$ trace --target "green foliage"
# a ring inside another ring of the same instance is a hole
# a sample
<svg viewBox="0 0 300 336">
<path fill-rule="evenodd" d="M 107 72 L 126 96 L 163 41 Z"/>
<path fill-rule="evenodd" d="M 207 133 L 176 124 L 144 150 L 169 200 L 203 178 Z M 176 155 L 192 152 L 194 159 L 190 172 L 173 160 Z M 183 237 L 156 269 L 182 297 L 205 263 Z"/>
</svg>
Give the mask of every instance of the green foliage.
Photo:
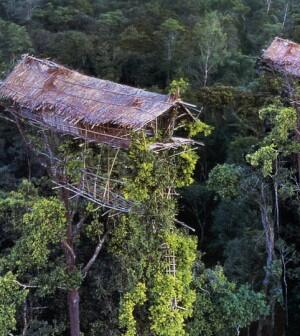
<svg viewBox="0 0 300 336">
<path fill-rule="evenodd" d="M 162 170 L 155 173 L 155 169 L 161 168 L 154 164 L 156 162 L 154 153 L 148 148 L 152 140 L 145 139 L 147 138 L 143 135 L 142 135 L 134 141 L 131 147 L 130 151 L 129 156 L 134 165 L 134 173 L 133 178 L 129 180 L 125 187 L 124 193 L 127 198 L 142 202 L 152 197 L 152 190 L 157 186 L 158 182 L 155 175 L 158 174 L 162 174 Z"/>
<path fill-rule="evenodd" d="M 260 119 L 264 120 L 268 119 L 272 126 L 272 130 L 268 136 L 267 135 L 266 141 L 275 143 L 285 143 L 288 139 L 290 135 L 294 133 L 297 126 L 297 113 L 295 109 L 291 107 L 285 107 L 279 102 L 275 103 L 264 108 L 259 111 L 259 115 Z"/>
<path fill-rule="evenodd" d="M 32 43 L 28 33 L 24 27 L 16 24 L 12 22 L 8 22 L 0 19 L 0 77 L 2 77 L 5 73 L 11 66 L 19 58 L 22 53 L 28 53 L 32 51 Z"/>
<path fill-rule="evenodd" d="M 168 156 L 170 154 L 164 152 L 161 154 L 162 158 L 159 158 L 149 147 L 153 140 L 145 138 L 145 135 L 136 136 L 130 150 L 129 156 L 133 170 L 133 176 L 127 182 L 124 191 L 124 193 L 127 198 L 142 202 L 154 197 L 154 195 L 161 195 L 163 190 L 171 186 L 178 187 L 183 187 L 193 183 L 193 176 L 198 158 L 197 153 L 187 146 L 182 147 L 183 151 L 179 155 L 175 155 L 169 159 Z M 172 161 L 172 165 L 168 164 Z"/>
<path fill-rule="evenodd" d="M 120 324 L 121 328 L 127 329 L 123 336 L 134 336 L 137 334 L 136 325 L 136 321 L 134 317 L 134 310 L 136 305 L 143 305 L 146 300 L 146 287 L 144 283 L 138 283 L 132 292 L 126 293 L 122 301 L 121 305 L 120 316 L 119 314 Z"/>
<path fill-rule="evenodd" d="M 150 296 L 156 278 L 162 277 L 165 308 L 169 302 L 170 291 L 174 292 L 173 283 L 168 284 L 164 272 L 164 261 L 161 246 L 174 225 L 173 221 L 178 211 L 183 221 L 195 228 L 202 242 L 201 247 L 211 264 L 221 261 L 224 265 L 229 282 L 251 283 L 255 289 L 261 288 L 265 254 L 265 249 L 259 211 L 260 185 L 265 188 L 268 215 L 275 218 L 273 185 L 277 184 L 280 210 L 280 233 L 287 241 L 299 246 L 299 192 L 295 183 L 296 157 L 300 150 L 295 131 L 296 111 L 289 106 L 282 84 L 286 79 L 269 74 L 257 76 L 254 62 L 275 35 L 299 41 L 300 14 L 297 1 L 274 0 L 270 1 L 242 0 L 151 0 L 147 1 L 89 0 L 0 0 L 0 77 L 5 75 L 22 53 L 32 53 L 37 56 L 49 57 L 91 75 L 161 92 L 169 92 L 171 79 L 179 79 L 171 84 L 171 93 L 200 106 L 205 120 L 216 129 L 203 147 L 198 150 L 202 158 L 192 176 L 196 161 L 193 151 L 172 157 L 152 154 L 144 148 L 142 139 L 132 158 L 119 160 L 116 165 L 117 177 L 126 175 L 130 177 L 125 183 L 126 197 L 137 202 L 137 208 L 144 210 L 144 214 L 116 217 L 108 225 L 115 228 L 109 252 L 104 245 L 100 262 L 95 264 L 84 282 L 79 270 L 70 274 L 66 270 L 61 247 L 51 227 L 51 233 L 46 233 L 48 245 L 40 242 L 44 229 L 38 231 L 41 214 L 33 227 L 23 221 L 24 214 L 31 214 L 39 196 L 36 188 L 26 182 L 18 186 L 22 178 L 28 175 L 26 151 L 14 127 L 2 119 L 0 127 L 0 186 L 6 189 L 0 191 L 0 268 L 3 275 L 10 269 L 25 283 L 40 286 L 30 292 L 30 303 L 34 306 L 49 306 L 44 312 L 29 309 L 29 336 L 67 334 L 65 298 L 60 291 L 81 286 L 81 309 L 82 331 L 86 336 L 120 335 L 117 317 L 120 293 L 132 293 L 137 283 L 145 283 L 147 300 L 143 305 L 136 305 L 133 314 L 138 335 L 152 335 L 149 307 L 155 303 L 162 310 L 158 297 Z M 199 312 L 197 323 L 203 335 L 234 335 L 240 325 L 246 325 L 244 314 L 254 319 L 249 302 L 245 303 L 247 314 L 243 309 L 245 293 L 238 294 L 242 286 L 226 289 L 234 296 L 217 295 L 203 296 L 194 312 Z M 80 210 L 87 216 L 80 240 L 77 234 L 75 244 L 79 251 L 77 261 L 80 265 L 91 257 L 92 250 L 106 226 L 105 221 L 96 207 L 86 208 L 86 203 L 82 202 Z M 78 183 L 83 163 L 79 141 L 71 141 L 61 151 L 63 166 L 72 182 Z M 289 279 L 289 334 L 298 336 L 299 286 Z M 53 194 L 51 181 L 46 177 L 40 178 L 46 171 L 30 156 L 32 180 L 38 188 L 43 200 Z M 107 151 L 101 158 L 98 147 L 90 144 L 86 166 L 97 167 L 99 160 L 104 167 L 101 176 L 108 176 L 105 157 L 111 158 L 115 153 Z M 168 186 L 171 194 L 179 187 L 186 186 L 184 192 L 188 195 L 178 209 L 173 199 L 164 197 Z M 199 121 L 185 129 L 193 136 L 199 131 L 198 141 L 211 130 Z M 204 184 L 213 166 L 224 163 L 233 165 L 212 170 L 208 186 L 222 198 L 215 200 Z M 288 262 L 288 277 L 299 277 L 299 262 Z M 166 310 L 165 316 L 174 313 L 177 322 L 173 328 L 181 331 L 185 322 L 175 311 Z M 270 289 L 269 299 L 282 299 L 281 290 L 277 284 Z M 274 261 L 271 271 L 277 281 L 282 272 L 278 261 Z M 22 334 L 23 314 L 17 316 L 17 334 Z M 205 274 L 201 288 L 213 293 Z M 252 169 L 245 161 L 246 153 L 252 153 L 247 159 L 259 169 Z M 46 252 L 46 260 L 38 255 L 39 248 L 41 253 Z M 197 287 L 197 296 L 206 293 Z M 27 233 L 37 231 L 37 238 Z M 282 247 L 276 247 L 275 254 L 280 253 Z M 218 281 L 220 288 L 227 280 Z M 295 95 L 300 93 L 295 84 Z"/>
<path fill-rule="evenodd" d="M 212 132 L 214 128 L 212 126 L 208 125 L 202 121 L 201 120 L 197 120 L 193 122 L 188 124 L 186 127 L 188 129 L 188 133 L 190 137 L 196 136 L 199 133 L 204 135 L 205 136 L 209 136 Z"/>
<path fill-rule="evenodd" d="M 262 172 L 265 177 L 271 175 L 273 172 L 273 165 L 278 156 L 278 151 L 275 146 L 276 145 L 272 144 L 268 146 L 264 146 L 258 149 L 255 153 L 247 155 L 247 159 L 253 166 L 257 167 L 261 165 L 262 167 Z"/>
<path fill-rule="evenodd" d="M 180 80 L 173 80 L 170 84 L 169 93 L 175 97 L 178 98 L 186 92 L 188 88 L 189 84 L 187 81 L 182 78 L 178 79 Z"/>
<path fill-rule="evenodd" d="M 183 31 L 185 30 L 183 26 L 180 24 L 178 20 L 171 18 L 168 19 L 162 23 L 161 27 L 166 31 L 169 32 L 176 32 Z M 179 82 L 183 81 L 181 78 Z"/>
<path fill-rule="evenodd" d="M 11 222 L 13 228 L 19 231 L 22 226 L 22 219 L 24 214 L 29 210 L 37 196 L 37 190 L 33 186 L 28 180 L 22 180 L 21 184 L 19 185 L 17 190 L 9 193 L 2 193 L 0 200 L 0 219 L 2 226 L 6 222 Z"/>
<path fill-rule="evenodd" d="M 16 317 L 17 307 L 21 305 L 24 301 L 28 293 L 28 291 L 21 288 L 17 283 L 16 276 L 9 272 L 4 275 L 5 276 L 0 276 L 0 336 L 7 336 L 8 334 L 16 329 L 16 323 L 17 325 Z"/>
<path fill-rule="evenodd" d="M 102 235 L 104 231 L 103 222 L 99 217 L 99 214 L 96 208 L 89 203 L 87 206 L 87 211 L 91 211 L 90 214 L 91 219 L 89 223 L 85 226 L 85 230 L 84 231 L 86 236 L 92 241 L 93 241 L 97 242 Z"/>
<path fill-rule="evenodd" d="M 216 165 L 211 171 L 209 175 L 208 186 L 210 190 L 214 191 L 222 198 L 231 198 L 237 196 L 239 192 L 240 181 L 242 177 L 242 171 L 240 167 L 232 164 L 225 164 L 221 165 Z"/>
<path fill-rule="evenodd" d="M 57 48 L 60 50 L 59 61 L 64 64 L 68 65 L 74 68 L 84 67 L 88 63 L 92 53 L 93 47 L 92 41 L 90 41 L 88 37 L 85 33 L 76 31 L 65 31 L 67 32 L 58 33 L 55 37 L 54 43 L 51 47 L 49 54 L 54 56 L 56 53 Z"/>
<path fill-rule="evenodd" d="M 196 23 L 192 33 L 193 34 L 193 38 L 196 44 L 197 52 L 198 50 L 196 63 L 198 67 L 196 70 L 200 71 L 202 75 L 202 82 L 204 86 L 206 86 L 210 76 L 217 70 L 219 66 L 223 64 L 225 56 L 227 52 L 227 35 L 224 31 L 221 20 L 220 15 L 217 11 L 213 11 L 206 14 L 200 22 Z"/>
<path fill-rule="evenodd" d="M 184 318 L 191 315 L 187 312 L 183 313 L 177 308 L 172 308 L 172 302 L 173 298 L 176 298 L 176 285 L 177 279 L 171 276 L 161 273 L 157 273 L 154 279 L 153 296 L 155 296 L 153 306 L 150 307 L 150 317 L 152 322 L 151 329 L 154 335 L 159 335 L 164 336 L 168 335 L 172 336 L 177 335 L 186 335 L 184 325 Z M 188 303 L 192 304 L 194 300 L 190 293 L 190 294 Z"/>
<path fill-rule="evenodd" d="M 161 336 L 186 335 L 184 322 L 186 318 L 191 317 L 193 310 L 193 306 L 195 299 L 195 292 L 191 289 L 192 275 L 192 270 L 194 262 L 196 258 L 196 251 L 197 245 L 196 240 L 179 232 L 173 232 L 166 235 L 166 244 L 174 253 L 176 257 L 176 276 L 159 272 L 155 274 L 152 292 L 153 299 L 153 303 L 150 310 L 151 329 L 155 335 Z M 172 307 L 172 300 L 176 300 L 179 307 Z M 166 269 L 169 266 L 165 265 Z"/>
<path fill-rule="evenodd" d="M 284 107 L 278 100 L 276 103 L 261 109 L 259 115 L 261 119 L 268 120 L 272 128 L 271 132 L 264 138 L 262 146 L 255 153 L 247 155 L 247 159 L 254 167 L 261 167 L 264 176 L 272 175 L 274 163 L 277 159 L 279 155 L 288 155 L 292 153 L 297 153 L 299 150 L 299 144 L 294 141 L 293 140 L 292 136 L 294 136 L 297 125 L 297 114 L 295 109 L 290 107 Z"/>
<path fill-rule="evenodd" d="M 55 320 L 54 319 L 53 323 L 49 323 L 46 321 L 39 319 L 34 319 L 30 324 L 30 328 L 28 332 L 28 336 L 39 336 L 43 335 L 44 336 L 59 336 L 63 335 L 64 332 L 66 332 L 66 327 L 64 323 L 60 323 Z"/>
<path fill-rule="evenodd" d="M 51 198 L 47 199 L 41 199 L 34 203 L 31 212 L 24 215 L 23 222 L 23 232 L 24 238 L 22 247 L 33 264 L 42 265 L 46 262 L 50 254 L 49 245 L 52 244 L 56 244 L 63 240 L 66 232 L 66 221 L 65 210 L 62 204 L 55 198 Z"/>
<path fill-rule="evenodd" d="M 178 164 L 178 177 L 176 182 L 176 186 L 178 187 L 182 187 L 190 185 L 194 181 L 193 177 L 195 168 L 199 157 L 195 151 L 190 150 L 190 151 L 186 150 L 186 151 L 182 153 L 179 155 Z"/>
<path fill-rule="evenodd" d="M 112 244 L 113 251 L 121 258 L 126 266 L 129 279 L 135 284 L 129 293 L 125 294 L 121 311 L 121 325 L 127 328 L 124 335 L 133 335 L 148 331 L 157 336 L 170 335 L 185 335 L 185 320 L 191 316 L 195 294 L 191 288 L 193 263 L 196 257 L 196 251 L 197 245 L 195 240 L 176 230 L 174 226 L 174 218 L 176 214 L 176 202 L 168 193 L 177 186 L 188 185 L 191 181 L 197 158 L 193 151 L 187 151 L 175 156 L 167 151 L 157 154 L 149 150 L 149 141 L 142 135 L 134 138 L 130 151 L 128 164 L 132 170 L 125 186 L 125 192 L 128 198 L 139 201 L 141 215 L 133 214 L 122 217 L 113 235 Z M 166 245 L 176 254 L 176 277 L 166 273 L 167 265 L 164 257 Z M 142 305 L 136 306 L 139 301 L 139 296 L 135 292 L 139 283 L 145 284 L 147 291 Z M 172 303 L 175 298 L 182 309 L 176 307 L 172 308 Z M 141 314 L 145 319 L 140 320 Z M 134 301 L 135 294 L 138 301 Z"/>
<path fill-rule="evenodd" d="M 215 109 L 230 105 L 234 103 L 236 93 L 234 87 L 227 86 L 221 85 L 215 85 L 217 86 L 202 87 L 197 94 L 199 98 L 198 98 L 200 102 L 206 106 L 210 107 L 215 110 Z"/>
<path fill-rule="evenodd" d="M 35 282 L 39 284 L 37 291 L 38 295 L 42 298 L 44 298 L 55 293 L 58 289 L 66 291 L 69 289 L 79 289 L 83 281 L 83 275 L 80 269 L 77 269 L 71 272 L 66 269 L 65 262 L 59 258 L 54 261 L 48 261 L 47 267 L 44 264 L 44 267 L 39 269 L 41 272 Z"/>
<path fill-rule="evenodd" d="M 7 257 L 2 260 L 3 266 L 11 268 L 16 268 L 20 274 L 22 274 L 33 267 L 45 267 L 51 252 L 51 248 L 63 240 L 66 232 L 66 225 L 65 210 L 61 203 L 54 197 L 48 198 L 38 198 L 36 194 L 34 198 L 23 198 L 27 196 L 22 189 L 20 193 L 11 193 L 10 197 L 3 202 L 2 206 L 5 210 L 7 214 L 7 218 L 15 228 L 20 236 L 15 245 L 11 249 Z M 30 184 L 23 182 L 22 188 L 27 187 L 33 190 Z"/>
<path fill-rule="evenodd" d="M 218 266 L 214 269 L 207 269 L 195 279 L 195 285 L 197 293 L 196 305 L 194 312 L 194 318 L 189 325 L 189 332 L 191 336 L 221 336 L 238 335 L 241 329 L 250 325 L 254 321 L 268 314 L 268 308 L 263 294 L 254 292 L 248 285 L 243 285 L 238 287 L 232 282 L 228 280 L 223 271 L 222 267 Z"/>
</svg>

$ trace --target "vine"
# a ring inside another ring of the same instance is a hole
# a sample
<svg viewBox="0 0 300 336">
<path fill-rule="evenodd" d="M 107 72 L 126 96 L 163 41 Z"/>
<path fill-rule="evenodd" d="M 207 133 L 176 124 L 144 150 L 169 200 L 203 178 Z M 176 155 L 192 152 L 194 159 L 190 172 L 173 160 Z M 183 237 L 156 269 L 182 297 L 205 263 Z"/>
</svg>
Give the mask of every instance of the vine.
<svg viewBox="0 0 300 336">
<path fill-rule="evenodd" d="M 139 324 L 145 335 L 166 336 L 185 335 L 185 320 L 192 315 L 196 294 L 191 287 L 192 277 L 192 268 L 197 254 L 197 240 L 176 229 L 174 224 L 177 211 L 176 200 L 173 196 L 176 188 L 188 185 L 193 182 L 193 174 L 198 157 L 197 153 L 187 146 L 184 146 L 178 150 L 172 150 L 155 153 L 150 150 L 151 141 L 144 134 L 134 135 L 126 165 L 129 169 L 129 175 L 126 180 L 124 191 L 126 198 L 136 201 L 139 205 L 140 213 L 132 213 L 123 216 L 114 231 L 110 248 L 126 268 L 129 280 L 127 292 L 122 299 L 119 320 L 125 336 L 139 335 Z M 176 256 L 176 275 L 168 274 L 166 270 L 168 266 L 164 253 L 163 246 L 168 246 Z M 175 297 L 179 307 L 171 305 Z"/>
</svg>

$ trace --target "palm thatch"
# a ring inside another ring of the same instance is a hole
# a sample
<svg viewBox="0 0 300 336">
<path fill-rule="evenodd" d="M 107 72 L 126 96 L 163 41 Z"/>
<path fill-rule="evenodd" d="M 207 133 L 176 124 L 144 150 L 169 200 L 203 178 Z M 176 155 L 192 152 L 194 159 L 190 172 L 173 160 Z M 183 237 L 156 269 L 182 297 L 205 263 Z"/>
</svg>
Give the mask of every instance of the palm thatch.
<svg viewBox="0 0 300 336">
<path fill-rule="evenodd" d="M 169 96 L 151 92 L 87 76 L 47 60 L 43 60 L 25 55 L 0 87 L 0 96 L 5 99 L 9 99 L 14 103 L 23 108 L 34 112 L 39 115 L 56 116 L 62 117 L 64 121 L 75 125 L 79 122 L 90 126 L 111 125 L 136 130 L 140 129 L 171 109 L 182 105 L 180 101 Z"/>
<path fill-rule="evenodd" d="M 276 37 L 268 48 L 264 52 L 262 58 L 262 63 L 266 66 L 271 69 L 290 76 L 295 77 L 300 77 L 300 44 L 284 39 Z"/>
</svg>

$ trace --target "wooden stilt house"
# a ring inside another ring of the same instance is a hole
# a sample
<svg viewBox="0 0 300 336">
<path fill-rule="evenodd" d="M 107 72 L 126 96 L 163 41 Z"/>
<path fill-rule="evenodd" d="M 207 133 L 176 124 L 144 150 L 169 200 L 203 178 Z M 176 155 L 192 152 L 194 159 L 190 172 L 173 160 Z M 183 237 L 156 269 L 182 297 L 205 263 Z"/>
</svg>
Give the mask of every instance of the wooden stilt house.
<svg viewBox="0 0 300 336">
<path fill-rule="evenodd" d="M 269 71 L 279 74 L 283 80 L 285 97 L 286 95 L 289 99 L 291 105 L 297 110 L 297 123 L 296 138 L 299 143 L 300 141 L 300 103 L 299 90 L 300 68 L 300 44 L 282 38 L 276 37 L 268 48 L 268 49 L 264 51 L 262 58 L 262 66 Z M 298 178 L 300 181 L 300 153 L 297 154 Z"/>
<path fill-rule="evenodd" d="M 2 104 L 11 112 L 34 123 L 38 123 L 64 134 L 68 134 L 99 143 L 104 143 L 116 147 L 127 148 L 130 144 L 130 132 L 144 130 L 148 136 L 152 136 L 160 130 L 164 132 L 166 137 L 169 141 L 168 146 L 181 146 L 183 141 L 187 140 L 172 138 L 174 127 L 183 118 L 193 118 L 185 103 L 176 97 L 151 92 L 84 75 L 52 62 L 25 55 L 2 84 L 0 88 L 0 97 Z"/>
<path fill-rule="evenodd" d="M 57 188 L 64 188 L 73 193 L 73 197 L 80 196 L 101 206 L 120 212 L 130 212 L 135 204 L 122 197 L 118 183 L 111 178 L 111 169 L 109 174 L 102 174 L 94 167 L 84 167 L 80 172 L 80 181 L 72 181 L 65 172 L 66 161 L 52 155 L 56 148 L 49 148 L 51 142 L 47 137 L 54 133 L 71 136 L 84 142 L 83 153 L 87 143 L 105 144 L 113 147 L 127 149 L 130 145 L 132 132 L 143 131 L 147 136 L 152 137 L 159 133 L 163 135 L 160 142 L 153 143 L 149 148 L 155 152 L 192 144 L 193 140 L 172 136 L 177 125 L 186 119 L 194 119 L 188 108 L 192 106 L 183 102 L 177 97 L 155 93 L 87 76 L 52 62 L 25 55 L 8 76 L 0 85 L 0 105 L 14 116 L 20 132 L 24 133 L 21 129 L 20 120 L 38 127 L 39 131 L 43 134 L 47 148 L 43 148 L 42 154 L 47 156 L 49 162 L 52 178 Z"/>
<path fill-rule="evenodd" d="M 300 78 L 300 44 L 282 38 L 276 37 L 272 42 L 270 46 L 263 52 L 261 64 L 269 71 L 274 71 L 282 74 L 286 76 L 290 76 L 294 78 Z"/>
<path fill-rule="evenodd" d="M 40 128 L 54 132 L 64 135 L 70 135 L 83 141 L 85 145 L 89 142 L 127 149 L 130 145 L 132 132 L 142 131 L 149 137 L 153 137 L 158 134 L 162 135 L 160 142 L 152 143 L 150 150 L 157 152 L 187 145 L 193 144 L 194 140 L 172 136 L 179 123 L 186 119 L 193 120 L 194 118 L 189 109 L 192 105 L 185 103 L 177 97 L 155 93 L 87 76 L 47 60 L 40 59 L 26 55 L 20 61 L 6 79 L 0 86 L 0 105 L 14 116 L 17 123 L 21 119 Z M 70 199 L 80 196 L 94 203 L 98 206 L 106 208 L 105 214 L 115 211 L 113 216 L 120 213 L 134 212 L 143 213 L 139 205 L 123 197 L 120 182 L 111 178 L 112 168 L 103 176 L 95 167 L 85 167 L 80 170 L 80 178 L 74 182 L 65 172 L 64 166 L 66 162 L 56 158 L 50 160 L 51 169 L 56 171 L 51 176 L 56 187 L 71 193 Z M 166 243 L 163 247 L 167 264 L 166 275 L 176 278 L 176 256 Z M 180 308 L 175 295 L 170 302 L 171 309 Z M 172 197 L 171 188 L 165 197 Z M 50 141 L 46 140 L 44 145 L 48 147 Z"/>
</svg>

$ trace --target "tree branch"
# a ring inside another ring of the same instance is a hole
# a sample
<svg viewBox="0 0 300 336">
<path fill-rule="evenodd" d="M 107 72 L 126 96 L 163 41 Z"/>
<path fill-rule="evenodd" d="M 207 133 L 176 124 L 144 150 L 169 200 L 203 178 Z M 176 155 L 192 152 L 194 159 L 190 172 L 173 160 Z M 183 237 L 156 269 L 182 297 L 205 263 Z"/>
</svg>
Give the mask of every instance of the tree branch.
<svg viewBox="0 0 300 336">
<path fill-rule="evenodd" d="M 27 300 L 25 299 L 23 311 L 23 322 L 24 324 L 22 332 L 22 336 L 26 336 L 28 328 L 29 328 L 28 315 L 27 317 L 28 313 L 28 309 Z"/>
<path fill-rule="evenodd" d="M 83 269 L 84 276 L 86 276 L 92 266 L 96 260 L 101 250 L 106 239 L 108 235 L 108 231 L 107 231 L 102 238 L 103 239 L 100 239 L 95 249 L 94 253 L 86 265 Z"/>
<path fill-rule="evenodd" d="M 67 241 L 64 240 L 60 243 L 62 243 L 63 247 L 65 247 L 65 248 L 71 255 L 74 261 L 76 258 L 76 256 L 73 249 L 67 242 Z"/>
<path fill-rule="evenodd" d="M 86 219 L 86 216 L 83 216 L 77 223 L 73 231 L 73 237 L 76 237 L 81 230 Z"/>
<path fill-rule="evenodd" d="M 20 283 L 19 281 L 15 280 L 13 281 L 21 287 L 25 289 L 30 288 L 37 288 L 40 286 L 29 285 Z"/>
</svg>

